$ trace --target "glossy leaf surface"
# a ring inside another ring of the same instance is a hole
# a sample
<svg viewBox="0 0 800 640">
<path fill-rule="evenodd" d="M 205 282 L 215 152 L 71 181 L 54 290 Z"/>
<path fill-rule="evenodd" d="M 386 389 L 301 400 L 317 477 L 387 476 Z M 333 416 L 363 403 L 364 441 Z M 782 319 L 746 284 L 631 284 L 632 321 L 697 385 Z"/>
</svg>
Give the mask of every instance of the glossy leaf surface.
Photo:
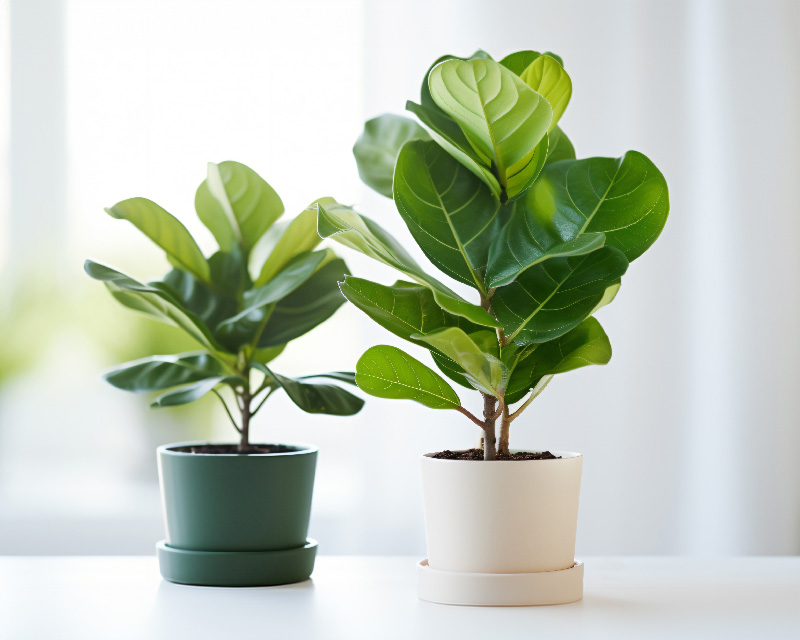
<svg viewBox="0 0 800 640">
<path fill-rule="evenodd" d="M 414 400 L 432 409 L 454 409 L 460 406 L 460 401 L 455 392 L 444 379 L 428 367 L 396 347 L 385 345 L 378 345 L 367 350 L 358 361 L 356 368 L 356 381 L 360 389 L 371 395 L 383 398 Z"/>
<path fill-rule="evenodd" d="M 194 352 L 172 355 L 156 355 L 120 365 L 105 373 L 103 377 L 107 382 L 120 389 L 135 392 L 147 392 L 161 390 L 226 374 L 224 367 L 207 352 Z"/>
<path fill-rule="evenodd" d="M 572 83 L 569 76 L 560 63 L 549 55 L 542 55 L 533 60 L 521 75 L 521 79 L 532 89 L 547 100 L 553 111 L 552 118 L 548 132 L 554 128 L 566 109 L 572 94 Z"/>
<path fill-rule="evenodd" d="M 151 404 L 151 408 L 159 408 L 182 405 L 196 401 L 212 391 L 218 385 L 224 381 L 225 377 L 218 376 L 201 380 L 168 392 L 155 399 Z"/>
<path fill-rule="evenodd" d="M 363 399 L 340 387 L 326 382 L 309 381 L 307 378 L 297 379 L 286 377 L 273 372 L 265 367 L 261 368 L 283 389 L 294 404 L 307 413 L 316 414 L 324 414 L 340 416 L 349 416 L 358 413 L 364 405 Z"/>
</svg>

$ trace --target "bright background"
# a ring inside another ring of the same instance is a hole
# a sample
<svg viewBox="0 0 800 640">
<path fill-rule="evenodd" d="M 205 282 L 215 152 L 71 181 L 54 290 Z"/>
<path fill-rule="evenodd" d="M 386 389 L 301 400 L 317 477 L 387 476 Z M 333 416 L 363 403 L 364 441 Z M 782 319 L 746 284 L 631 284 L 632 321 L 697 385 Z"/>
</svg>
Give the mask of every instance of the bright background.
<svg viewBox="0 0 800 640">
<path fill-rule="evenodd" d="M 476 1 L 6 0 L 0 2 L 0 477 L 0 554 L 149 554 L 163 533 L 153 447 L 174 440 L 233 437 L 220 408 L 209 399 L 185 409 L 150 411 L 146 398 L 117 391 L 99 380 L 103 368 L 171 346 L 169 331 L 132 315 L 81 272 L 87 256 L 146 278 L 162 275 L 168 267 L 160 252 L 128 225 L 104 215 L 103 207 L 136 194 L 152 198 L 184 221 L 208 250 L 214 243 L 193 214 L 193 196 L 208 161 L 237 160 L 252 166 L 278 190 L 291 215 L 322 194 L 356 204 L 403 240 L 411 240 L 392 204 L 361 186 L 350 150 L 366 118 L 388 111 L 401 113 L 430 63 L 444 52 L 467 55 L 480 46 L 499 58 L 517 49 L 553 50 L 563 57 L 576 89 L 562 123 L 581 157 L 644 151 L 669 180 L 672 215 L 660 240 L 629 272 L 616 302 L 599 314 L 616 352 L 609 367 L 591 367 L 557 378 L 511 431 L 515 446 L 581 451 L 585 456 L 578 554 L 795 554 L 800 552 L 800 379 L 797 319 L 800 308 L 800 216 L 796 196 L 800 171 L 800 3 L 793 1 Z M 307 416 L 278 396 L 254 426 L 257 440 L 314 442 L 321 447 L 311 531 L 325 554 L 425 554 L 418 457 L 422 452 L 475 445 L 478 430 L 458 414 L 373 398 L 354 419 Z M 332 320 L 287 349 L 275 366 L 285 373 L 351 368 L 367 346 L 397 341 L 354 309 L 345 305 Z M 351 269 L 391 283 L 395 274 L 348 252 Z"/>
</svg>

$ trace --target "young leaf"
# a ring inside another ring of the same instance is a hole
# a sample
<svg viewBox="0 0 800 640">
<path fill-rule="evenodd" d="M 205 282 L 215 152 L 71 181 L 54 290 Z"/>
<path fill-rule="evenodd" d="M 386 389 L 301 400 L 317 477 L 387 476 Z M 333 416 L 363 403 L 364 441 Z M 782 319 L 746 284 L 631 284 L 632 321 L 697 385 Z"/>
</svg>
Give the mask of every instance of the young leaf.
<svg viewBox="0 0 800 640">
<path fill-rule="evenodd" d="M 396 347 L 385 345 L 378 345 L 367 350 L 358 361 L 356 368 L 356 383 L 364 392 L 377 397 L 393 399 L 411 399 L 433 409 L 457 409 L 460 405 L 460 401 L 454 390 L 434 371 Z"/>
<path fill-rule="evenodd" d="M 586 255 L 568 258 L 552 258 L 525 271 L 511 284 L 497 289 L 493 298 L 493 309 L 504 326 L 507 340 L 522 344 L 546 342 L 564 334 L 587 318 L 603 298 L 607 288 L 619 280 L 627 269 L 628 261 L 622 252 L 612 247 L 604 247 Z"/>
<path fill-rule="evenodd" d="M 514 189 L 509 189 L 509 182 L 518 173 L 528 174 L 537 145 L 541 142 L 550 126 L 553 114 L 549 103 L 529 87 L 515 74 L 505 67 L 491 60 L 478 60 L 462 61 L 448 60 L 431 70 L 429 81 L 431 93 L 438 106 L 459 124 L 484 165 L 495 166 L 500 183 L 511 198 L 528 182 L 528 178 L 516 179 Z"/>
<path fill-rule="evenodd" d="M 508 378 L 508 371 L 505 365 L 495 356 L 482 350 L 469 335 L 459 328 L 450 327 L 426 335 L 418 334 L 413 337 L 425 342 L 442 353 L 460 366 L 464 373 L 465 377 L 474 387 L 483 392 L 493 395 L 498 398 L 503 398 Z"/>
<path fill-rule="evenodd" d="M 260 366 L 261 370 L 268 375 L 283 389 L 294 404 L 307 413 L 346 416 L 354 415 L 360 411 L 364 404 L 364 400 L 340 387 L 325 382 L 309 382 L 282 376 L 271 371 L 266 366 Z"/>
<path fill-rule="evenodd" d="M 206 325 L 193 313 L 185 308 L 171 295 L 162 289 L 143 284 L 109 267 L 87 260 L 84 267 L 87 274 L 94 279 L 104 282 L 111 293 L 116 297 L 125 304 L 139 310 L 143 310 L 162 321 L 182 329 L 205 348 L 224 356 L 225 348 L 217 342 Z"/>
<path fill-rule="evenodd" d="M 329 206 L 319 203 L 318 232 L 322 238 L 330 238 L 378 261 L 393 267 L 431 290 L 437 303 L 447 312 L 464 317 L 476 324 L 495 327 L 499 326 L 498 322 L 482 308 L 468 302 L 444 285 L 425 273 L 400 244 L 375 222 L 342 205 Z"/>
<path fill-rule="evenodd" d="M 528 86 L 548 101 L 553 111 L 552 120 L 549 127 L 548 132 L 554 128 L 566 109 L 572 94 L 572 85 L 570 77 L 559 62 L 549 55 L 542 55 L 533 60 L 520 77 Z"/>
<path fill-rule="evenodd" d="M 497 229 L 500 203 L 482 183 L 433 141 L 411 141 L 403 147 L 398 157 L 395 172 L 394 191 L 397 208 L 418 244 L 428 258 L 446 274 L 485 293 L 483 277 L 492 238 Z"/>
<path fill-rule="evenodd" d="M 222 251 L 230 252 L 235 244 L 239 244 L 246 255 L 259 238 L 280 216 L 284 210 L 283 203 L 273 188 L 254 171 L 240 162 L 226 161 L 219 164 L 209 163 L 207 178 L 198 188 L 195 199 L 195 206 L 198 216 L 215 237 Z"/>
<path fill-rule="evenodd" d="M 210 392 L 219 384 L 227 379 L 222 376 L 218 376 L 201 380 L 195 382 L 164 394 L 155 399 L 151 404 L 151 408 L 159 408 L 182 405 L 196 401 Z"/>
<path fill-rule="evenodd" d="M 332 203 L 336 202 L 331 198 L 322 198 L 315 201 L 297 216 L 289 222 L 275 224 L 262 235 L 250 253 L 249 262 L 249 270 L 255 286 L 259 287 L 264 285 L 272 278 L 294 257 L 304 252 L 313 250 L 322 240 L 316 230 L 317 203 L 321 202 Z"/>
<path fill-rule="evenodd" d="M 116 388 L 134 392 L 147 392 L 165 389 L 213 377 L 225 375 L 225 371 L 221 363 L 206 352 L 194 352 L 171 355 L 157 355 L 119 365 L 103 375 L 104 379 Z"/>
<path fill-rule="evenodd" d="M 362 133 L 354 145 L 353 151 L 361 180 L 367 185 L 379 193 L 389 198 L 393 197 L 392 184 L 397 156 L 402 146 L 407 142 L 413 140 L 431 140 L 428 132 L 411 119 L 391 114 L 384 114 L 366 122 Z"/>
<path fill-rule="evenodd" d="M 559 238 L 564 242 L 585 233 L 600 232 L 606 235 L 605 245 L 620 249 L 631 262 L 642 254 L 659 236 L 666 222 L 669 210 L 668 188 L 664 177 L 651 161 L 641 153 L 630 151 L 621 158 L 593 158 L 558 162 L 547 166 L 533 187 L 525 195 L 526 218 L 519 222 L 540 228 L 541 234 Z"/>
<path fill-rule="evenodd" d="M 104 210 L 112 217 L 129 221 L 166 252 L 174 265 L 194 275 L 204 282 L 208 282 L 210 277 L 209 267 L 201 251 L 193 238 L 183 224 L 157 204 L 145 198 L 138 197 L 122 201 Z"/>
<path fill-rule="evenodd" d="M 531 63 L 541 55 L 539 52 L 528 50 L 524 50 L 510 54 L 501 60 L 500 59 L 500 64 L 504 66 L 514 73 L 519 76 L 528 68 Z"/>
</svg>

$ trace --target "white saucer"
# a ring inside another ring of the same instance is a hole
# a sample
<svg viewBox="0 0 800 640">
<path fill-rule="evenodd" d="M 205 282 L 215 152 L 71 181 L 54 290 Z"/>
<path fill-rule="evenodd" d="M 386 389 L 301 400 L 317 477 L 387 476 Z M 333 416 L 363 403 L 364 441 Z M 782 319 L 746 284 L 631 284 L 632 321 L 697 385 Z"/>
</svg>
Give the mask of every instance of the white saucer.
<svg viewBox="0 0 800 640">
<path fill-rule="evenodd" d="M 435 603 L 457 605 L 488 606 L 522 606 L 563 604 L 577 601 L 583 597 L 583 586 L 584 564 L 576 560 L 574 565 L 568 569 L 535 573 L 499 574 L 464 573 L 436 570 L 428 566 L 428 560 L 424 559 L 418 563 L 418 595 L 420 599 Z"/>
</svg>

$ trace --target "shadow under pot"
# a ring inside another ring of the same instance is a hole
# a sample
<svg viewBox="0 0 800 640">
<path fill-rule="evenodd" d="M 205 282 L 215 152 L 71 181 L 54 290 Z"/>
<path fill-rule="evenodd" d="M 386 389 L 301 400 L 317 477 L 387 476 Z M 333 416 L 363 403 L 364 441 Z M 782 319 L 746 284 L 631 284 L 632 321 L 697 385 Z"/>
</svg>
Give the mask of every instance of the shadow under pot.
<svg viewBox="0 0 800 640">
<path fill-rule="evenodd" d="M 486 461 L 439 459 L 430 454 L 421 457 L 428 557 L 418 564 L 418 594 L 421 599 L 444 604 L 498 606 L 561 604 L 581 599 L 583 590 L 583 564 L 574 558 L 582 464 L 582 456 L 578 453 L 554 451 L 555 459 Z"/>
<path fill-rule="evenodd" d="M 213 586 L 265 586 L 298 582 L 308 579 L 313 571 L 317 542 L 307 537 L 318 449 L 304 445 L 254 445 L 260 447 L 278 449 L 276 453 L 204 453 L 205 442 L 188 442 L 160 446 L 157 451 L 159 474 L 167 538 L 156 545 L 162 578 L 181 584 Z"/>
</svg>

